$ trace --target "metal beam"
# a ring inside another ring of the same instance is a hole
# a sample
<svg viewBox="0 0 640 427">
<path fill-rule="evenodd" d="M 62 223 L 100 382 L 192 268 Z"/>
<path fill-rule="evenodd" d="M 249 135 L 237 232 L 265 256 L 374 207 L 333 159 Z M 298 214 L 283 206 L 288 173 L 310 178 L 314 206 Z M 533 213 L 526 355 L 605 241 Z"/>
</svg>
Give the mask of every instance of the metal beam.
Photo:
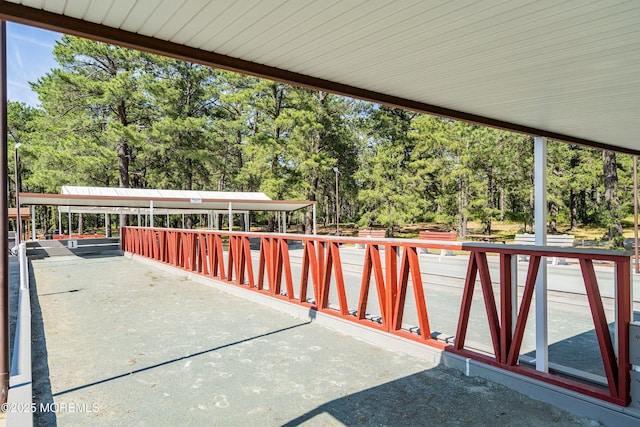
<svg viewBox="0 0 640 427">
<path fill-rule="evenodd" d="M 538 136 L 534 138 L 534 182 L 535 212 L 535 242 L 536 246 L 546 246 L 547 237 L 547 203 L 546 190 L 547 154 L 547 138 Z M 548 341 L 547 318 L 547 272 L 546 257 L 542 257 L 535 286 L 536 314 L 536 370 L 544 372 L 548 372 Z"/>
<path fill-rule="evenodd" d="M 7 68 L 6 45 L 6 21 L 0 21 L 0 196 L 0 276 L 2 281 L 0 295 L 0 403 L 3 404 L 7 402 L 10 375 L 9 368 L 10 364 L 9 343 L 9 271 L 8 224 L 8 209 L 7 196 L 8 192 L 7 173 L 8 166 L 7 151 L 8 146 L 7 135 L 8 131 L 7 124 Z"/>
</svg>

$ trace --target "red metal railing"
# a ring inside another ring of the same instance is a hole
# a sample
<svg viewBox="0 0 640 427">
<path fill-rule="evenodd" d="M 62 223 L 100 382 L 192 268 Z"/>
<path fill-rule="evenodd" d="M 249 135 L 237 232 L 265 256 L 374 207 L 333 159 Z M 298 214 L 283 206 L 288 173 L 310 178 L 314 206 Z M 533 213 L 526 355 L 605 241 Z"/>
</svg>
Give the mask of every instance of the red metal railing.
<svg viewBox="0 0 640 427">
<path fill-rule="evenodd" d="M 457 242 L 450 243 L 393 239 L 366 239 L 317 236 L 124 227 L 122 231 L 122 247 L 125 251 L 280 299 L 416 341 L 623 406 L 629 405 L 630 374 L 628 332 L 631 310 L 630 279 L 630 255 L 624 252 L 530 247 Z M 546 256 L 577 259 L 580 265 L 607 383 L 605 388 L 535 370 L 519 364 L 519 357 L 541 259 Z M 418 248 L 446 249 L 468 251 L 469 257 L 455 340 L 452 345 L 432 338 L 418 255 Z M 493 351 L 487 354 L 465 348 L 474 290 L 478 275 L 482 291 Z M 357 306 L 352 309 L 348 305 L 340 251 L 340 244 L 366 244 Z M 615 266 L 617 356 L 609 329 L 593 264 L 594 260 L 612 262 Z M 528 271 L 519 307 L 512 304 L 512 256 L 529 255 Z M 411 279 L 419 327 L 413 331 L 402 329 L 409 279 Z M 289 245 L 291 240 L 302 242 L 301 273 L 297 284 L 293 283 Z M 487 254 L 497 254 L 499 261 L 499 306 L 496 300 L 487 258 Z M 366 317 L 372 283 L 375 287 L 380 317 L 376 322 Z M 329 295 L 332 290 L 337 297 L 337 306 L 329 307 Z M 251 251 L 252 241 L 259 244 L 259 250 Z M 255 272 L 252 256 L 258 256 Z M 513 310 L 517 310 L 517 320 L 513 323 Z"/>
</svg>

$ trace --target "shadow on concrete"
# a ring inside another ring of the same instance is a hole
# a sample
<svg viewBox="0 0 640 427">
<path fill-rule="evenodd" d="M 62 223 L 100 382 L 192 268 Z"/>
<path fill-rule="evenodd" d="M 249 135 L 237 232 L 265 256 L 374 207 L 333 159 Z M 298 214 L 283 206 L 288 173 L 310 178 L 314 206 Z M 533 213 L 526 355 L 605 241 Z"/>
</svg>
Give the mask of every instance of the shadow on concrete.
<svg viewBox="0 0 640 427">
<path fill-rule="evenodd" d="M 27 247 L 27 254 L 30 259 L 36 260 L 60 256 L 75 256 L 83 258 L 99 256 L 122 256 L 123 254 L 120 248 L 119 239 L 110 238 L 106 239 L 82 239 L 78 240 L 78 247 L 69 248 L 66 240 L 41 240 L 28 242 Z"/>
<path fill-rule="evenodd" d="M 352 426 L 359 425 L 367 426 L 388 425 L 394 426 L 497 425 L 545 426 L 550 425 L 583 425 L 582 420 L 576 420 L 574 416 L 544 403 L 526 400 L 518 393 L 505 387 L 478 377 L 466 377 L 456 369 L 445 367 L 442 363 L 435 367 L 332 400 L 282 424 L 286 427 L 293 427 L 303 425 L 332 425 L 336 424 Z"/>
<path fill-rule="evenodd" d="M 44 294 L 41 294 L 39 295 L 40 297 L 45 296 L 55 295 L 67 293 L 73 293 L 78 292 L 82 289 L 70 289 L 72 290 L 56 292 Z"/>
<path fill-rule="evenodd" d="M 169 360 L 142 368 L 117 375 L 97 381 L 68 389 L 53 394 L 53 397 L 57 397 L 69 393 L 105 383 L 122 378 L 131 376 L 137 374 L 194 357 L 203 355 L 244 343 L 301 327 L 306 325 L 310 325 L 311 321 L 306 322 L 283 328 L 233 342 L 205 350 Z"/>
<path fill-rule="evenodd" d="M 51 386 L 45 332 L 42 313 L 38 297 L 37 285 L 31 265 L 29 265 L 31 306 L 32 314 L 31 320 L 32 324 L 32 365 L 33 401 L 37 407 L 50 407 L 54 403 Z M 34 425 L 39 426 L 57 426 L 57 419 L 55 411 L 48 411 L 44 412 L 36 411 L 33 415 Z"/>
</svg>

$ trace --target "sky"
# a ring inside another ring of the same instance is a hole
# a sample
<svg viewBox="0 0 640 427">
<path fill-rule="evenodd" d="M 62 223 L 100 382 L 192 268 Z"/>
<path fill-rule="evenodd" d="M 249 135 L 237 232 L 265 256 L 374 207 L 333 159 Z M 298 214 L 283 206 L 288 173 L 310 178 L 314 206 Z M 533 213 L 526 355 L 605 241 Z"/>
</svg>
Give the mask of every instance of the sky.
<svg viewBox="0 0 640 427">
<path fill-rule="evenodd" d="M 57 65 L 53 57 L 52 51 L 56 40 L 61 39 L 61 34 L 23 25 L 7 22 L 7 77 L 8 101 L 14 101 L 23 102 L 31 106 L 39 106 L 37 94 L 31 90 L 29 83 L 36 81 Z"/>
</svg>

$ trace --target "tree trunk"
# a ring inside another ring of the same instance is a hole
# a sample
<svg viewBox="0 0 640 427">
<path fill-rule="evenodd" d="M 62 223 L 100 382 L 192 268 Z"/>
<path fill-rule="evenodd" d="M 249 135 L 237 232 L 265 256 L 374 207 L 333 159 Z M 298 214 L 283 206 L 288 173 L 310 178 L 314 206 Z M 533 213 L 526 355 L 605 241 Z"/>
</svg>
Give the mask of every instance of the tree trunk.
<svg viewBox="0 0 640 427">
<path fill-rule="evenodd" d="M 549 205 L 549 218 L 550 216 L 549 231 L 552 233 L 557 233 L 557 217 L 559 209 L 558 205 L 555 201 L 551 201 Z"/>
<path fill-rule="evenodd" d="M 620 246 L 622 243 L 622 235 L 623 233 L 620 216 L 620 204 L 617 192 L 618 182 L 616 153 L 609 151 L 603 151 L 603 166 L 605 194 L 605 201 L 610 217 L 608 228 L 608 237 L 612 246 Z"/>
<path fill-rule="evenodd" d="M 467 207 L 468 203 L 467 196 L 467 184 L 466 179 L 462 179 L 460 185 L 460 190 L 458 200 L 459 221 L 458 226 L 458 233 L 460 239 L 464 239 L 467 234 Z"/>
<path fill-rule="evenodd" d="M 578 227 L 577 226 L 577 197 L 576 193 L 572 188 L 570 191 L 569 210 L 570 208 L 570 229 L 573 230 Z"/>
</svg>

